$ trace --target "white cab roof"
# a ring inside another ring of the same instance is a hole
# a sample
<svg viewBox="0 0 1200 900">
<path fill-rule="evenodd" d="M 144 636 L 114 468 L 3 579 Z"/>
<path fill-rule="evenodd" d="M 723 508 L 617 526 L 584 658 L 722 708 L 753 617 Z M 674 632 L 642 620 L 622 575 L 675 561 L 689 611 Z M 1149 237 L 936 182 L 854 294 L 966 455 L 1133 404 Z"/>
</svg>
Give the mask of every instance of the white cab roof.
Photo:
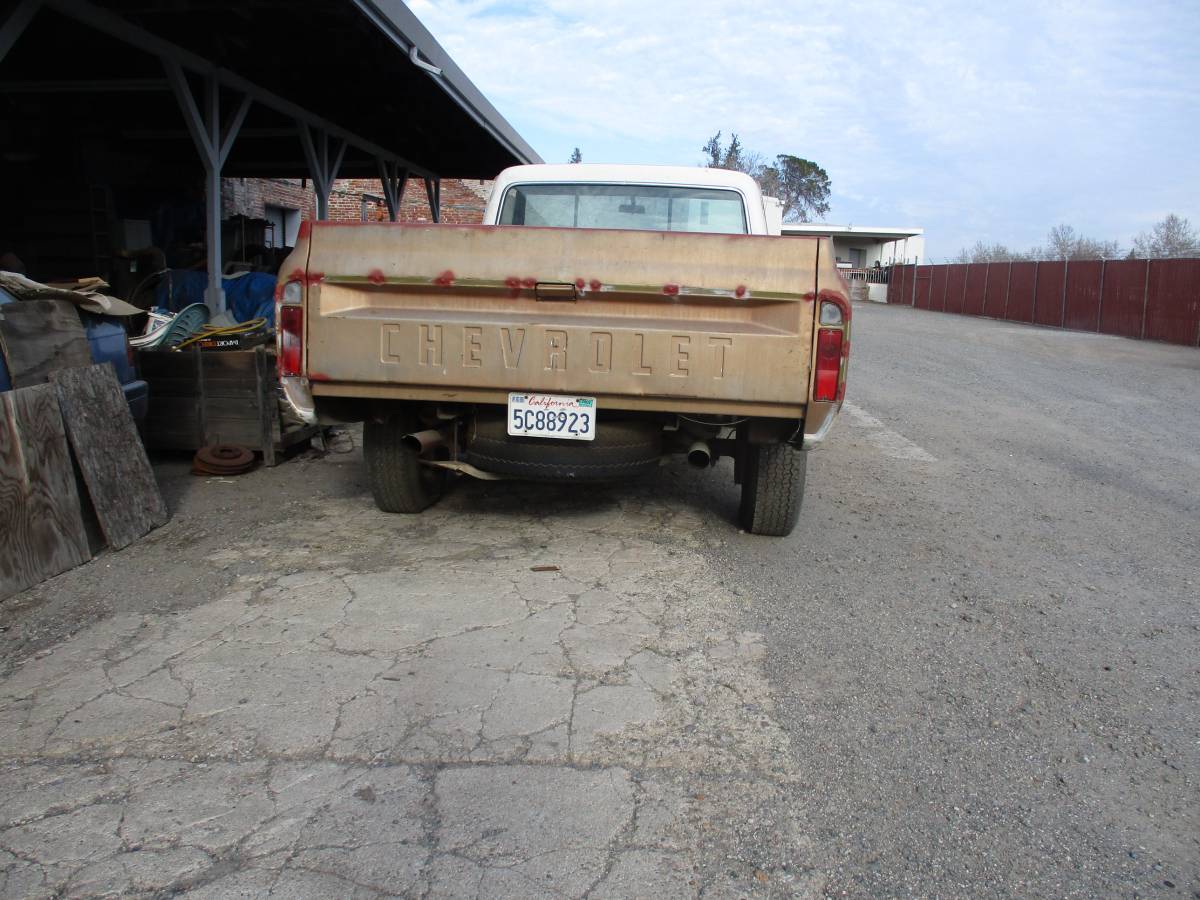
<svg viewBox="0 0 1200 900">
<path fill-rule="evenodd" d="M 757 183 L 749 176 L 740 172 L 705 167 L 601 164 L 575 164 L 549 164 L 516 166 L 506 169 L 497 177 L 496 184 L 543 182 L 588 183 L 616 183 L 697 186 L 736 189 L 747 195 L 758 194 Z"/>
</svg>

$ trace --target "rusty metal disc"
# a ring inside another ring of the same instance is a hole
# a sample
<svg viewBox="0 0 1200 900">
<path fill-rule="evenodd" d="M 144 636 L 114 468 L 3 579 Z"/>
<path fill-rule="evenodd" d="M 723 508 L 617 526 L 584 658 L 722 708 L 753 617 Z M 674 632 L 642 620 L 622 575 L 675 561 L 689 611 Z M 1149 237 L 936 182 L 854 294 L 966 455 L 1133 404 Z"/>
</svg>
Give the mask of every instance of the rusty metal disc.
<svg viewBox="0 0 1200 900">
<path fill-rule="evenodd" d="M 254 465 L 255 459 L 253 452 L 241 446 L 217 444 L 201 448 L 194 456 L 192 470 L 193 474 L 208 475 L 236 475 L 246 472 Z"/>
</svg>

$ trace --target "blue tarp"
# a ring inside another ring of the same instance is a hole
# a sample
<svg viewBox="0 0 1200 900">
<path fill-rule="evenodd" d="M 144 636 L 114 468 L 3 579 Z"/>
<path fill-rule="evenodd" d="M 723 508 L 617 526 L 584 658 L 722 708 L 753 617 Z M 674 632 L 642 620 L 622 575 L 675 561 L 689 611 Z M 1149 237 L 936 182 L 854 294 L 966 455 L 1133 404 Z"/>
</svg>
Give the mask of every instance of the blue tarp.
<svg viewBox="0 0 1200 900">
<path fill-rule="evenodd" d="M 267 273 L 247 273 L 236 277 L 222 279 L 228 311 L 240 323 L 259 317 L 265 318 L 270 327 L 274 327 L 274 294 L 277 278 Z M 175 313 L 191 303 L 203 303 L 207 282 L 207 273 L 190 270 L 172 270 L 169 278 L 160 282 L 156 294 L 156 305 Z"/>
</svg>

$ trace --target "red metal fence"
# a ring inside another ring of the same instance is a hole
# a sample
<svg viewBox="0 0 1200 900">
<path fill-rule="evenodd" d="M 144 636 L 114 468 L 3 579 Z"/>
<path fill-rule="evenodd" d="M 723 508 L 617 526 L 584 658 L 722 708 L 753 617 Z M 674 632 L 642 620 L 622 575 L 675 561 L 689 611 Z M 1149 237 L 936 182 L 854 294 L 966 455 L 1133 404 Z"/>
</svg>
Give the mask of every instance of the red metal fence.
<svg viewBox="0 0 1200 900">
<path fill-rule="evenodd" d="M 892 266 L 888 285 L 887 302 L 919 308 L 1188 345 L 1200 347 L 1200 258 L 1189 259 L 1064 261 Z"/>
</svg>

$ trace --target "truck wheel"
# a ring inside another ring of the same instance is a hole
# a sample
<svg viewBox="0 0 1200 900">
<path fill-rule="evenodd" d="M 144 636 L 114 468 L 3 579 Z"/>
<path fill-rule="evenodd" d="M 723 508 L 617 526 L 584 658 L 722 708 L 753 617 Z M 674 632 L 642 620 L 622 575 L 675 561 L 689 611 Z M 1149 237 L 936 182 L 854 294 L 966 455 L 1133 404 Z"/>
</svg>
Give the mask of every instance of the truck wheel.
<svg viewBox="0 0 1200 900">
<path fill-rule="evenodd" d="M 392 418 L 383 423 L 367 421 L 364 425 L 363 448 L 372 495 L 379 509 L 386 512 L 401 513 L 418 513 L 437 501 L 444 491 L 447 474 L 446 470 L 421 464 L 417 452 L 403 443 L 402 438 L 413 431 L 412 425 L 399 418 Z"/>
<path fill-rule="evenodd" d="M 739 516 L 741 526 L 748 532 L 759 535 L 785 536 L 791 533 L 797 521 L 805 487 L 807 453 L 786 444 L 750 445 L 746 449 Z"/>
</svg>

